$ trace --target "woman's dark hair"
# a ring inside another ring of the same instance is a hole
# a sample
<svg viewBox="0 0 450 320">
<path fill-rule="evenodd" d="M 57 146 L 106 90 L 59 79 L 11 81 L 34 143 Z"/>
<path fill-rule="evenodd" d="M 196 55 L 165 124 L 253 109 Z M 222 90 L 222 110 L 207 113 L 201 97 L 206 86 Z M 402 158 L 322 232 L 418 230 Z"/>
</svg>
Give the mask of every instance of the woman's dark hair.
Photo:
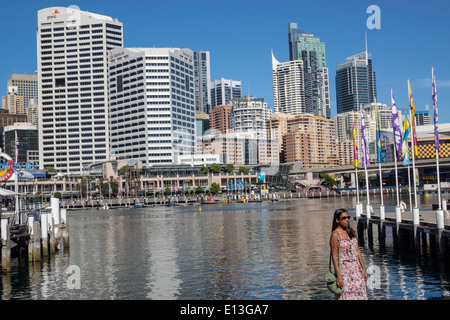
<svg viewBox="0 0 450 320">
<path fill-rule="evenodd" d="M 339 220 L 341 215 L 345 212 L 348 214 L 348 212 L 346 209 L 340 208 L 342 209 L 337 209 L 334 213 L 333 218 L 332 231 L 334 231 L 338 226 L 339 225 L 337 221 L 335 220 Z M 353 228 L 350 227 L 350 223 L 347 230 L 347 231 L 350 238 L 351 238 L 355 237 L 355 233 L 353 229 Z M 348 221 L 350 222 L 350 220 Z"/>
</svg>

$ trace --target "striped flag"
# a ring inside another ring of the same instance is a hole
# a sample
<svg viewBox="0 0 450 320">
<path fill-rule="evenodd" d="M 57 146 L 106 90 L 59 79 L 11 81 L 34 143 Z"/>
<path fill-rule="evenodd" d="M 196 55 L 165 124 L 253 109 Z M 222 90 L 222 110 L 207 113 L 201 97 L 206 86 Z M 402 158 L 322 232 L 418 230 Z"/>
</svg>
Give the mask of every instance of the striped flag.
<svg viewBox="0 0 450 320">
<path fill-rule="evenodd" d="M 354 113 L 353 116 L 353 127 L 354 151 L 354 165 L 356 168 L 359 167 L 358 158 L 358 151 L 357 138 L 356 127 Z"/>
<path fill-rule="evenodd" d="M 434 114 L 434 121 L 435 141 L 436 151 L 438 154 L 440 145 L 439 140 L 438 120 L 438 108 L 437 99 L 436 84 L 435 79 L 434 68 L 432 68 L 432 95 Z"/>
<path fill-rule="evenodd" d="M 413 137 L 412 143 L 414 154 L 417 158 L 419 156 L 418 152 L 418 148 L 416 132 L 415 119 L 415 107 L 411 88 L 410 83 L 408 78 L 408 87 L 409 101 L 409 105 L 411 112 L 412 137 Z"/>
<path fill-rule="evenodd" d="M 368 169 L 370 166 L 370 162 L 368 145 L 366 135 L 365 119 L 364 118 L 363 110 L 361 108 L 361 126 L 362 146 L 362 153 L 363 163 Z"/>
<path fill-rule="evenodd" d="M 411 129 L 409 122 L 407 117 L 405 115 L 405 118 L 403 126 L 402 149 L 401 147 L 403 165 L 406 166 L 410 164 L 409 157 L 408 137 L 410 133 Z"/>
<path fill-rule="evenodd" d="M 394 132 L 394 143 L 396 148 L 397 156 L 397 160 L 401 162 L 402 156 L 401 158 L 402 138 L 402 134 L 400 121 L 396 107 L 396 106 L 393 94 L 391 88 L 391 94 L 392 114 L 392 120 Z"/>
</svg>

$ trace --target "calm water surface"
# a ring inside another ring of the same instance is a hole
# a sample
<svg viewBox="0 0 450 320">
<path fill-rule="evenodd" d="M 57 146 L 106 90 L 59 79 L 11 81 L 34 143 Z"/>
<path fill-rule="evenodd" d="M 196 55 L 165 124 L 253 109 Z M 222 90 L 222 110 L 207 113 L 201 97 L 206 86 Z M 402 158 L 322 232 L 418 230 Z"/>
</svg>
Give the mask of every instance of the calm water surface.
<svg viewBox="0 0 450 320">
<path fill-rule="evenodd" d="M 200 211 L 198 206 L 76 211 L 67 212 L 70 237 L 70 251 L 58 252 L 52 259 L 32 265 L 13 259 L 12 274 L 2 276 L 0 287 L 1 299 L 167 299 L 241 299 L 328 300 L 334 298 L 325 287 L 323 279 L 328 267 L 330 233 L 333 213 L 336 208 L 347 207 L 353 216 L 356 198 L 333 199 L 299 199 L 286 201 L 243 204 L 204 204 Z M 394 251 L 390 231 L 388 227 L 386 249 L 379 248 L 375 231 L 373 248 L 361 247 L 366 268 L 373 267 L 381 282 L 372 289 L 368 289 L 369 298 L 379 300 L 426 299 L 447 294 L 450 289 L 450 263 L 430 253 L 415 256 Z M 80 288 L 70 288 L 67 281 L 76 274 L 68 273 L 78 267 Z M 395 196 L 385 198 L 386 210 L 393 210 Z M 421 205 L 431 207 L 434 199 L 421 199 Z M 371 201 L 375 209 L 377 199 Z"/>
</svg>

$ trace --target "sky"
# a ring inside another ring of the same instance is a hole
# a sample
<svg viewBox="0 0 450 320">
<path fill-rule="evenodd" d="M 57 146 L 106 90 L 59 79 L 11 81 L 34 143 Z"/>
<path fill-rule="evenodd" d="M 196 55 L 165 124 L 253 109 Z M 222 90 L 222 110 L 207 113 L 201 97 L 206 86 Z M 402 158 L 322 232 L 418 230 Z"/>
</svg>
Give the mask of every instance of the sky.
<svg viewBox="0 0 450 320">
<path fill-rule="evenodd" d="M 439 110 L 439 123 L 450 123 L 450 61 L 449 57 L 450 43 L 448 36 L 450 29 L 450 1 L 386 0 L 317 0 L 311 1 L 267 0 L 193 0 L 189 1 L 173 0 L 122 1 L 112 0 L 54 1 L 23 0 L 3 2 L 0 14 L 0 36 L 2 43 L 0 54 L 0 95 L 6 95 L 6 79 L 12 73 L 33 74 L 37 68 L 36 41 L 37 11 L 46 7 L 76 5 L 82 10 L 117 18 L 124 25 L 124 47 L 166 47 L 189 48 L 195 51 L 209 51 L 211 58 L 211 80 L 223 78 L 242 81 L 242 94 L 265 99 L 269 107 L 273 108 L 271 50 L 279 62 L 289 61 L 288 42 L 288 22 L 296 22 L 298 26 L 325 42 L 326 60 L 330 78 L 330 98 L 332 119 L 336 114 L 336 102 L 335 81 L 336 67 L 348 57 L 365 51 L 365 37 L 367 33 L 367 46 L 373 60 L 373 68 L 376 72 L 378 102 L 391 106 L 390 90 L 393 90 L 397 108 L 408 108 L 407 79 L 411 84 L 416 110 L 424 112 L 427 104 L 433 117 L 433 106 L 431 96 L 431 67 L 435 67 Z M 367 11 L 372 4 L 379 7 L 379 29 L 368 29 L 367 21 L 374 22 L 374 11 Z"/>
</svg>

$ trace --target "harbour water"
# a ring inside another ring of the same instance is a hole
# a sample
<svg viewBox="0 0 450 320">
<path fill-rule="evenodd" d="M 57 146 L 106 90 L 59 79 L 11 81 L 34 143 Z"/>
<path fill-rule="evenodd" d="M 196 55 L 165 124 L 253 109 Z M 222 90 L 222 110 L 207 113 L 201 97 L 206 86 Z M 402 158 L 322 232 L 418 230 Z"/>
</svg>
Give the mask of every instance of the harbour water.
<svg viewBox="0 0 450 320">
<path fill-rule="evenodd" d="M 43 300 L 142 300 L 146 299 L 205 300 L 228 299 L 235 300 L 330 300 L 334 298 L 325 288 L 324 277 L 328 267 L 330 234 L 333 211 L 338 208 L 347 208 L 353 216 L 356 199 L 352 197 L 344 198 L 300 199 L 272 202 L 227 204 L 220 203 L 197 206 L 158 207 L 152 208 L 68 211 L 70 250 L 57 252 L 55 257 L 33 264 L 13 259 L 11 273 L 2 275 L 0 286 L 0 299 Z M 416 300 L 440 297 L 450 292 L 450 262 L 428 252 L 420 255 L 395 251 L 391 243 L 392 239 L 388 231 L 385 248 L 380 247 L 374 234 L 374 247 L 360 247 L 367 269 L 371 272 L 368 284 L 369 298 L 379 300 Z M 385 196 L 386 211 L 392 210 L 396 200 L 395 196 Z M 421 206 L 430 209 L 437 199 L 421 197 Z M 373 198 L 372 203 L 375 211 L 379 200 Z"/>
</svg>

